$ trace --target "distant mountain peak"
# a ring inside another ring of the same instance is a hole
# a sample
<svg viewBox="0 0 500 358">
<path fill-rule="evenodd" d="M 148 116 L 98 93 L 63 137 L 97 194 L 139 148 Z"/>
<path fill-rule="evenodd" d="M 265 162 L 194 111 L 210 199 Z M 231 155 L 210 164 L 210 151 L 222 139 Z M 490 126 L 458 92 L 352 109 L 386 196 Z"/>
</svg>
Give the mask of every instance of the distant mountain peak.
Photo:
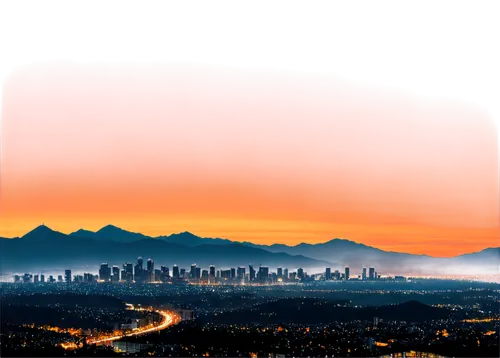
<svg viewBox="0 0 500 358">
<path fill-rule="evenodd" d="M 125 230 L 120 228 L 114 225 L 110 224 L 109 224 L 96 231 L 99 232 L 108 231 L 112 230 L 121 231 L 127 231 Z"/>
<path fill-rule="evenodd" d="M 182 232 L 176 233 L 169 235 L 171 236 L 175 235 L 184 236 L 194 237 L 198 237 L 198 236 L 188 231 L 184 231 Z"/>
<path fill-rule="evenodd" d="M 53 230 L 44 224 L 41 224 L 34 229 L 23 236 L 23 238 L 29 239 L 32 238 L 42 238 L 42 239 L 59 235 L 65 236 L 61 233 Z"/>
</svg>

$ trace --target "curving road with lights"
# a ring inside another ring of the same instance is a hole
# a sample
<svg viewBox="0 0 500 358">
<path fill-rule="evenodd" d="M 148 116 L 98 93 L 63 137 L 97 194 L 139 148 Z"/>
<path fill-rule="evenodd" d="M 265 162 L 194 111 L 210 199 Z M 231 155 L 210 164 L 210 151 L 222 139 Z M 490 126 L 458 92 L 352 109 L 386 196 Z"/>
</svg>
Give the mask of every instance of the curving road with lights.
<svg viewBox="0 0 500 358">
<path fill-rule="evenodd" d="M 124 337 L 128 337 L 133 336 L 145 334 L 158 331 L 165 329 L 170 326 L 179 322 L 180 320 L 180 316 L 173 312 L 169 311 L 156 310 L 154 311 L 162 316 L 162 320 L 159 325 L 148 328 L 140 329 L 123 335 L 119 335 L 110 337 L 106 337 L 101 339 L 89 340 L 87 344 L 101 344 L 109 342 L 120 339 Z"/>
</svg>

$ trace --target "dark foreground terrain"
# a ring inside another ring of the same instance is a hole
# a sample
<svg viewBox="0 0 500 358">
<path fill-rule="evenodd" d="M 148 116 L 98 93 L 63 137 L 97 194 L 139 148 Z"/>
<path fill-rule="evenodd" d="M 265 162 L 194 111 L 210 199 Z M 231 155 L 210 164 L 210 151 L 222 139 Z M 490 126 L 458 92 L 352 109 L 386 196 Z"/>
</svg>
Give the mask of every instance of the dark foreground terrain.
<svg viewBox="0 0 500 358">
<path fill-rule="evenodd" d="M 6 284 L 2 285 L 1 324 L 1 356 L 146 356 L 238 356 L 343 357 L 380 356 L 392 353 L 418 351 L 453 357 L 499 357 L 500 301 L 498 286 L 445 282 L 441 285 L 419 285 L 355 288 L 319 285 L 261 287 L 255 286 L 134 285 L 120 284 L 76 284 L 66 285 Z M 116 327 L 143 318 L 137 311 L 126 310 L 126 303 L 137 305 L 150 305 L 160 308 L 193 310 L 195 318 L 158 332 L 120 339 L 107 346 L 87 345 L 85 337 L 90 333 L 112 332 Z M 68 341 L 79 347 L 67 347 Z"/>
</svg>

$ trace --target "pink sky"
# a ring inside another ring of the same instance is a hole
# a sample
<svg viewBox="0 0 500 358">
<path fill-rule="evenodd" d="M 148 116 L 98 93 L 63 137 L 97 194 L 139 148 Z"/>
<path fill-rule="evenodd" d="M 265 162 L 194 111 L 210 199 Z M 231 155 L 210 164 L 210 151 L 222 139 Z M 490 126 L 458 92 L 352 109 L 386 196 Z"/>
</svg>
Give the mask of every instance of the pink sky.
<svg viewBox="0 0 500 358">
<path fill-rule="evenodd" d="M 22 68 L 12 74 L 4 84 L 1 190 L 0 203 L 0 236 L 19 236 L 42 222 L 57 230 L 69 233 L 79 228 L 96 229 L 111 223 L 129 230 L 155 235 L 188 230 L 198 235 L 266 243 L 324 242 L 334 237 L 343 237 L 384 249 L 447 256 L 498 246 L 499 214 L 497 131 L 488 113 L 470 104 L 450 100 L 428 99 L 397 91 L 363 86 L 333 77 L 314 77 L 306 74 L 181 65 L 96 65 L 69 63 L 45 63 Z"/>
</svg>

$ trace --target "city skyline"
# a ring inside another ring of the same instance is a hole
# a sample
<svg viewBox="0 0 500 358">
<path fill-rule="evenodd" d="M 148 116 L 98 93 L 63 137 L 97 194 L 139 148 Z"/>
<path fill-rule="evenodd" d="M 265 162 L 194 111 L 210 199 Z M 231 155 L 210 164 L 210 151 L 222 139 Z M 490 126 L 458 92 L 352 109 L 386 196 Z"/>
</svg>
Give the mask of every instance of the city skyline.
<svg viewBox="0 0 500 358">
<path fill-rule="evenodd" d="M 429 99 L 404 92 L 361 85 L 332 76 L 314 76 L 281 71 L 253 71 L 210 66 L 174 65 L 124 65 L 120 66 L 49 62 L 20 68 L 5 81 L 3 89 L 2 162 L 0 236 L 18 236 L 41 222 L 66 233 L 77 224 L 92 231 L 111 222 L 150 235 L 187 231 L 206 237 L 221 237 L 262 244 L 291 244 L 324 242 L 330 237 L 343 237 L 387 250 L 446 257 L 494 246 L 498 238 L 498 140 L 493 120 L 482 108 L 459 101 Z"/>
</svg>

